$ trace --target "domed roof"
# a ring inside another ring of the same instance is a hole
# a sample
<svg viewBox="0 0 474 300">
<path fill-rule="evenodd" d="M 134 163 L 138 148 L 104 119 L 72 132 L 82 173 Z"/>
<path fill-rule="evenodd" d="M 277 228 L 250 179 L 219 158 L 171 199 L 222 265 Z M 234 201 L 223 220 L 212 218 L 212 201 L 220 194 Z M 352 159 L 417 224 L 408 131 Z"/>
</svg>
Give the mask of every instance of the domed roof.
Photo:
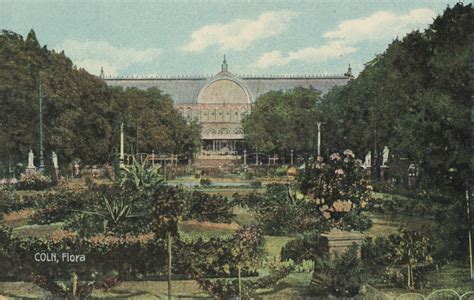
<svg viewBox="0 0 474 300">
<path fill-rule="evenodd" d="M 250 99 L 248 94 L 243 87 L 233 80 L 225 78 L 213 81 L 209 84 L 203 88 L 199 95 L 198 99 L 198 103 L 213 104 L 228 103 L 237 103 L 241 104 L 245 103 L 250 103 Z"/>
</svg>

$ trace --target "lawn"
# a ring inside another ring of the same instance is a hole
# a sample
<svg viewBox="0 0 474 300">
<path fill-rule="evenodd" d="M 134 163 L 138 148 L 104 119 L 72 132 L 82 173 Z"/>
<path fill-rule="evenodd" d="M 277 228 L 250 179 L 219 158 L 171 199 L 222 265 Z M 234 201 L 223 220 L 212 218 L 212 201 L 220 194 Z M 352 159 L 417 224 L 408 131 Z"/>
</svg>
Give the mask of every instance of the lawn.
<svg viewBox="0 0 474 300">
<path fill-rule="evenodd" d="M 411 230 L 419 230 L 423 226 L 429 226 L 434 221 L 427 219 L 423 219 L 418 217 L 412 216 L 391 215 L 368 213 L 373 223 L 372 227 L 363 234 L 370 236 L 386 236 L 397 233 L 399 228 L 402 226 Z"/>
</svg>

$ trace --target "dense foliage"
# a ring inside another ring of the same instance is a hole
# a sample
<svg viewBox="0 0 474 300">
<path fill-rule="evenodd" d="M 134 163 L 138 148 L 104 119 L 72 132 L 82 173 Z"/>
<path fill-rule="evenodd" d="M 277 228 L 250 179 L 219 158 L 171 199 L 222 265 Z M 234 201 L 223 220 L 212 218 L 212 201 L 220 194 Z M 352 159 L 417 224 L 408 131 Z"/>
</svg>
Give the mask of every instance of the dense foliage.
<svg viewBox="0 0 474 300">
<path fill-rule="evenodd" d="M 49 224 L 63 221 L 65 229 L 71 230 L 83 236 L 112 233 L 117 234 L 124 234 L 129 233 L 138 234 L 151 231 L 150 224 L 157 194 L 137 191 L 133 188 L 125 188 L 118 185 L 95 185 L 89 189 L 80 191 L 64 189 L 57 189 L 42 193 L 38 192 L 26 195 L 20 195 L 16 192 L 11 190 L 0 190 L 0 213 L 8 213 L 29 208 L 35 209 L 35 213 L 29 220 L 29 224 Z M 179 215 L 184 220 L 193 220 L 223 223 L 229 223 L 234 215 L 232 211 L 233 207 L 231 202 L 222 196 L 211 195 L 196 191 L 190 192 L 178 191 L 183 211 Z M 167 192 L 167 187 L 161 186 L 163 193 Z"/>
<path fill-rule="evenodd" d="M 415 163 L 421 167 L 420 172 L 422 186 L 434 190 L 448 186 L 454 191 L 463 192 L 463 186 L 468 177 L 468 166 L 470 138 L 470 102 L 472 91 L 469 82 L 470 75 L 468 65 L 474 22 L 472 15 L 472 4 L 458 3 L 452 7 L 448 7 L 441 16 L 436 17 L 428 29 L 423 32 L 415 31 L 408 34 L 403 38 L 394 40 L 383 53 L 378 55 L 368 63 L 358 77 L 342 88 L 337 88 L 324 97 L 321 108 L 326 122 L 323 138 L 326 149 L 335 151 L 349 147 L 362 157 L 369 151 L 376 152 L 379 158 L 385 144 L 391 149 L 391 169 L 402 169 L 400 174 L 391 173 L 399 182 L 405 180 L 408 163 Z M 457 169 L 456 175 L 450 174 L 449 169 Z"/>
<path fill-rule="evenodd" d="M 313 281 L 320 285 L 332 294 L 339 296 L 350 297 L 358 294 L 361 287 L 364 281 L 362 266 L 357 254 L 359 246 L 353 245 L 346 252 L 331 258 L 325 257 L 321 257 L 316 260 L 315 269 L 313 276 Z"/>
<path fill-rule="evenodd" d="M 410 216 L 420 218 L 423 223 L 428 223 L 430 226 L 424 229 L 425 234 L 430 237 L 430 242 L 433 247 L 433 251 L 432 255 L 438 262 L 447 261 L 462 261 L 467 260 L 469 254 L 467 250 L 469 244 L 468 237 L 466 233 L 472 225 L 468 222 L 459 220 L 469 220 L 467 215 L 466 206 L 466 200 L 461 197 L 446 196 L 444 197 L 423 197 L 409 198 L 392 195 L 384 195 L 383 199 L 379 199 L 369 202 L 367 210 L 374 213 L 383 214 L 405 216 Z"/>
<path fill-rule="evenodd" d="M 320 98 L 320 92 L 312 89 L 298 88 L 288 91 L 273 91 L 260 96 L 256 101 L 251 112 L 243 121 L 243 127 L 245 134 L 245 141 L 249 149 L 254 149 L 258 146 L 258 151 L 271 154 L 276 153 L 281 156 L 284 155 L 289 156 L 292 149 L 297 153 L 311 153 L 315 150 L 317 132 L 314 127 L 315 116 L 319 115 L 316 106 Z M 278 128 L 275 128 L 275 124 L 278 124 Z"/>
<path fill-rule="evenodd" d="M 43 190 L 53 186 L 53 182 L 49 176 L 44 176 L 43 174 L 37 173 L 36 174 L 22 175 L 15 186 L 18 190 Z"/>
<path fill-rule="evenodd" d="M 122 189 L 130 189 L 136 191 L 143 191 L 153 187 L 163 182 L 164 180 L 161 176 L 159 172 L 159 166 L 147 168 L 147 161 L 145 160 L 141 163 L 134 157 L 131 165 L 127 166 L 121 166 L 120 178 L 119 182 Z"/>
<path fill-rule="evenodd" d="M 308 235 L 300 238 L 295 239 L 288 242 L 282 247 L 281 252 L 281 261 L 286 261 L 291 259 L 294 262 L 298 264 L 302 263 L 306 260 L 316 261 L 317 257 L 323 257 L 322 246 L 319 241 L 319 236 L 312 235 Z"/>
<path fill-rule="evenodd" d="M 194 191 L 188 195 L 187 205 L 186 212 L 183 217 L 183 221 L 184 220 L 194 219 L 200 221 L 206 221 L 218 223 L 230 223 L 232 218 L 234 215 L 232 211 L 233 207 L 231 202 L 226 198 L 220 195 L 212 195 L 198 191 Z"/>
<path fill-rule="evenodd" d="M 315 153 L 317 122 L 322 120 L 322 151 L 324 155 L 350 148 L 362 159 L 370 150 L 373 158 L 377 157 L 379 165 L 383 147 L 387 145 L 393 156 L 389 157 L 390 175 L 400 183 L 406 183 L 408 163 L 416 163 L 420 168 L 421 187 L 432 190 L 449 188 L 457 192 L 463 192 L 468 177 L 470 136 L 470 111 L 472 88 L 470 84 L 469 61 L 474 23 L 471 4 L 458 3 L 445 10 L 443 15 L 437 17 L 425 32 L 413 31 L 401 39 L 395 39 L 384 52 L 366 64 L 362 72 L 345 86 L 335 88 L 321 98 L 317 91 L 298 89 L 282 92 L 270 92 L 259 97 L 252 112 L 244 121 L 244 129 L 247 143 L 265 153 L 288 154 L 293 148 L 299 155 L 306 152 Z"/>
<path fill-rule="evenodd" d="M 273 235 L 279 235 L 293 233 L 300 233 L 306 231 L 322 231 L 328 228 L 327 223 L 315 209 L 313 206 L 303 199 L 291 196 L 290 186 L 282 184 L 268 184 L 265 194 L 255 192 L 245 195 L 233 194 L 235 204 L 249 209 L 255 212 L 256 216 L 256 220 L 266 234 Z"/>
<path fill-rule="evenodd" d="M 231 280 L 221 279 L 211 280 L 198 277 L 198 282 L 203 289 L 211 294 L 218 299 L 232 299 L 238 297 L 241 299 L 255 299 L 257 289 L 267 289 L 275 285 L 279 281 L 287 276 L 294 270 L 294 266 L 290 265 L 276 265 L 271 267 L 269 275 L 263 276 L 256 278 L 247 278 L 241 281 L 239 292 L 239 281 L 236 279 Z"/>
<path fill-rule="evenodd" d="M 58 53 L 48 50 L 46 46 L 41 47 L 32 29 L 25 39 L 20 35 L 10 31 L 0 32 L 0 117 L 2 129 L 0 133 L 0 144 L 5 145 L 0 150 L 1 164 L 0 168 L 4 169 L 10 156 L 12 162 L 24 162 L 30 149 L 33 149 L 38 157 L 38 126 L 39 86 L 40 82 L 43 96 L 44 143 L 47 167 L 52 167 L 50 152 L 55 151 L 58 155 L 60 166 L 71 163 L 74 159 L 79 158 L 86 164 L 111 163 L 114 149 L 118 147 L 118 132 L 120 123 L 125 122 L 126 146 L 127 153 L 133 146 L 133 151 L 149 152 L 153 149 L 157 152 L 163 152 L 188 155 L 193 153 L 199 143 L 199 129 L 195 123 L 188 124 L 173 107 L 172 99 L 155 89 L 144 91 L 136 89 L 123 90 L 107 87 L 105 82 L 81 69 L 77 69 L 64 52 Z"/>
<path fill-rule="evenodd" d="M 37 284 L 60 296 L 68 293 L 70 280 L 74 273 L 78 278 L 79 285 L 86 287 L 89 293 L 95 288 L 100 288 L 107 284 L 115 283 L 125 280 L 132 280 L 161 277 L 166 274 L 166 249 L 164 240 L 154 238 L 153 234 L 127 235 L 120 237 L 112 235 L 96 235 L 89 238 L 81 238 L 69 232 L 64 232 L 49 239 L 39 238 L 22 238 L 12 236 L 10 231 L 0 226 L 0 262 L 4 268 L 0 278 L 14 280 L 20 280 L 30 279 Z M 237 275 L 237 266 L 241 266 L 243 270 L 243 275 L 255 274 L 255 262 L 262 255 L 263 247 L 263 236 L 256 228 L 243 228 L 234 235 L 228 238 L 213 238 L 209 240 L 199 239 L 195 240 L 179 239 L 174 243 L 172 251 L 174 256 L 173 273 L 188 277 L 203 276 L 217 276 L 224 277 Z M 33 253 L 56 253 L 57 263 L 36 261 Z M 74 262 L 63 261 L 63 253 L 85 255 L 85 260 Z"/>
<path fill-rule="evenodd" d="M 155 186 L 150 190 L 145 192 L 150 200 L 152 200 L 151 223 L 151 227 L 156 236 L 163 238 L 168 234 L 174 237 L 178 235 L 178 223 L 184 211 L 185 205 L 185 195 L 182 189 L 172 186 Z"/>
<path fill-rule="evenodd" d="M 193 276 L 203 289 L 220 299 L 232 298 L 238 296 L 247 299 L 256 291 L 254 289 L 268 287 L 274 284 L 280 279 L 288 275 L 292 268 L 284 266 L 275 270 L 270 275 L 256 279 L 242 281 L 241 276 L 241 271 L 247 271 L 255 270 L 263 254 L 264 243 L 262 231 L 257 226 L 246 226 L 236 231 L 232 238 L 228 239 L 225 249 L 217 249 L 213 247 L 199 250 L 208 254 L 207 262 L 214 262 L 225 253 L 230 250 L 230 256 L 234 258 L 230 262 L 220 261 L 216 267 L 228 273 L 236 269 L 238 278 L 233 280 L 223 279 L 212 280 L 205 278 L 201 265 L 206 263 L 200 255 L 192 256 L 193 265 L 192 272 Z M 209 240 L 215 243 L 216 239 Z"/>
<path fill-rule="evenodd" d="M 362 255 L 364 263 L 369 269 L 372 274 L 375 282 L 387 284 L 398 287 L 419 288 L 424 274 L 432 268 L 434 260 L 432 256 L 436 245 L 427 234 L 425 230 L 415 231 L 408 230 L 401 228 L 397 234 L 393 234 L 387 237 L 368 238 L 362 246 Z"/>
<path fill-rule="evenodd" d="M 136 234 L 149 231 L 149 223 L 150 217 L 145 213 L 147 208 L 151 206 L 147 199 L 143 199 L 142 194 L 133 191 L 128 189 L 121 189 L 116 186 L 99 186 L 82 194 L 89 199 L 87 204 L 82 204 L 82 208 L 75 209 L 61 205 L 57 208 L 67 211 L 66 219 L 64 219 L 66 229 L 77 232 L 82 236 L 88 236 L 100 233 L 105 234 L 115 233 L 120 234 L 132 233 Z"/>
<path fill-rule="evenodd" d="M 371 219 L 360 214 L 364 209 L 368 203 L 372 201 L 372 188 L 363 177 L 363 173 L 360 161 L 356 160 L 351 150 L 346 150 L 342 153 L 333 153 L 330 157 L 329 161 L 325 162 L 320 156 L 317 161 L 307 164 L 304 170 L 299 177 L 299 182 L 301 191 L 306 197 L 309 203 L 316 208 L 318 215 L 322 215 L 333 227 L 337 227 L 346 230 L 367 230 L 371 225 Z"/>
</svg>

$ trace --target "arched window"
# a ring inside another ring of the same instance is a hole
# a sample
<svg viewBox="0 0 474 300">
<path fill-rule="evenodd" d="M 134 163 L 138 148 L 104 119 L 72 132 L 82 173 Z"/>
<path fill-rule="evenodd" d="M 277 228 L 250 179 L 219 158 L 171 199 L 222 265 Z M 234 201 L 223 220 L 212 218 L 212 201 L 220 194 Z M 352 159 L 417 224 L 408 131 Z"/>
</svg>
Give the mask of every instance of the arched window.
<svg viewBox="0 0 474 300">
<path fill-rule="evenodd" d="M 230 134 L 230 130 L 227 128 L 221 128 L 218 133 L 222 135 L 226 135 Z"/>
<path fill-rule="evenodd" d="M 216 134 L 216 130 L 212 128 L 208 128 L 210 129 L 207 129 L 205 133 L 211 135 L 215 135 Z"/>
<path fill-rule="evenodd" d="M 235 128 L 234 134 L 244 134 L 243 129 L 241 128 L 237 128 L 236 130 Z"/>
</svg>

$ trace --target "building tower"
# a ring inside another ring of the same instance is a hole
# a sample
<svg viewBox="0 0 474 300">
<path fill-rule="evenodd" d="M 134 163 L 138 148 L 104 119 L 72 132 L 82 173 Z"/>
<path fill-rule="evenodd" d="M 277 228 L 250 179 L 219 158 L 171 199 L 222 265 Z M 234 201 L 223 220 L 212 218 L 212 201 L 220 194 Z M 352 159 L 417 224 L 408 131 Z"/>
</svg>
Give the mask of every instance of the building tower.
<svg viewBox="0 0 474 300">
<path fill-rule="evenodd" d="M 226 57 L 224 54 L 224 58 L 221 68 L 221 73 L 228 73 L 228 65 L 226 61 Z"/>
</svg>

